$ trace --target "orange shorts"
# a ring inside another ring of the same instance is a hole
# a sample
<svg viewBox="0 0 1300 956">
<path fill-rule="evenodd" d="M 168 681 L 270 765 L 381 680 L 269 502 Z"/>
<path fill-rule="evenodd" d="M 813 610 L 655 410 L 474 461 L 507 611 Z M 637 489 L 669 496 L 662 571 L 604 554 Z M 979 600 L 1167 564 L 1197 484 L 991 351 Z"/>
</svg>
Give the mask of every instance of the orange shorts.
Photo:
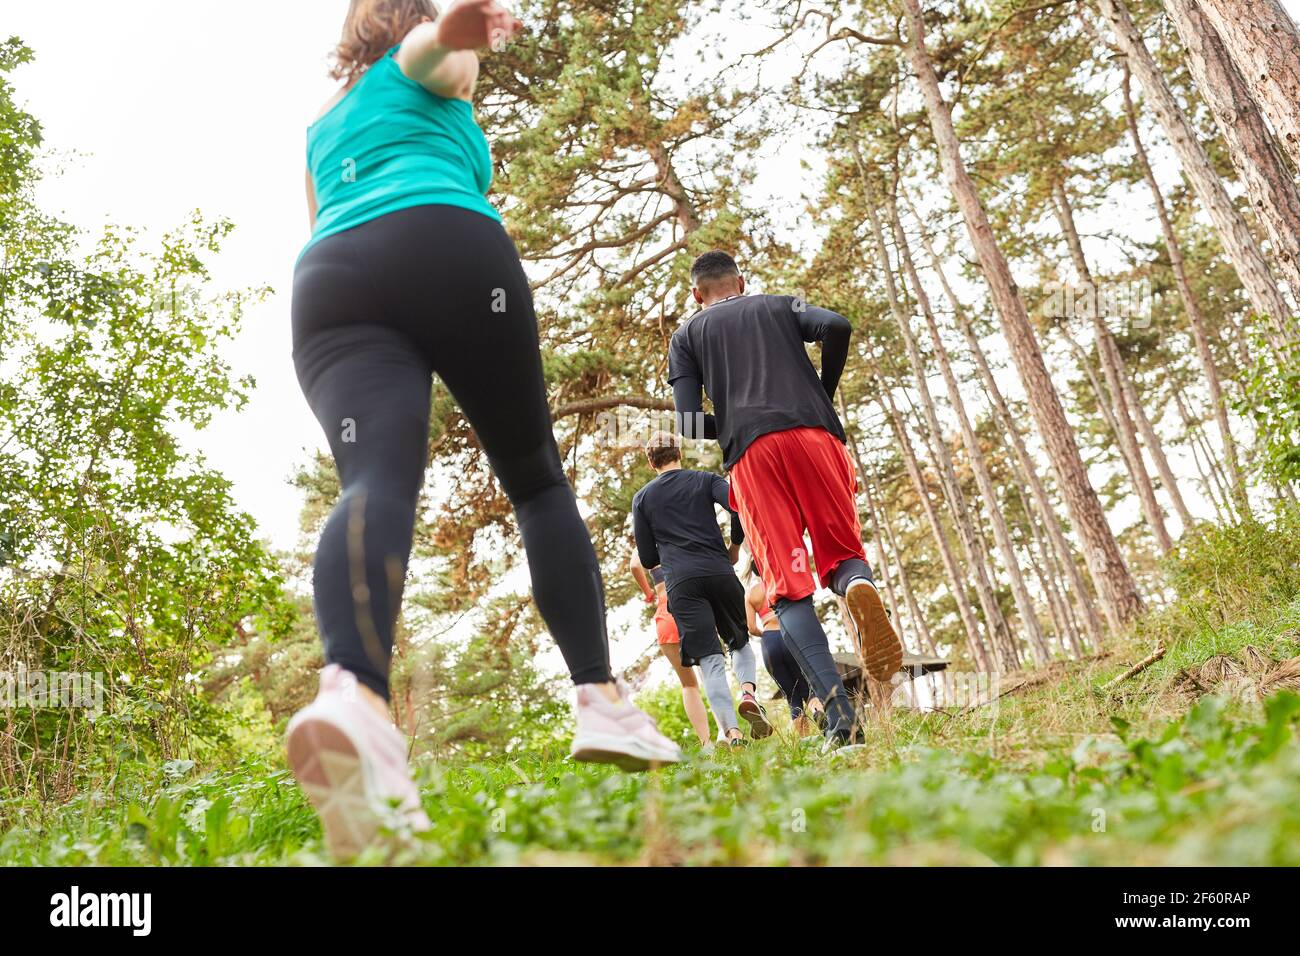
<svg viewBox="0 0 1300 956">
<path fill-rule="evenodd" d="M 680 636 L 674 619 L 668 609 L 667 594 L 659 594 L 657 607 L 654 620 L 660 645 L 680 643 Z"/>
</svg>

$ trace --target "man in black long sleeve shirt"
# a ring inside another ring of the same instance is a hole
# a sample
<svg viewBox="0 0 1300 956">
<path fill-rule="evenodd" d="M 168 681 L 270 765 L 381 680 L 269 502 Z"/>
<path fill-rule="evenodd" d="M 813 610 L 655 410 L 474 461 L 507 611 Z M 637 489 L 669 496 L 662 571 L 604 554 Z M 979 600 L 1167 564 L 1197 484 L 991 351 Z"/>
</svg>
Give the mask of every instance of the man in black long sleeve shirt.
<svg viewBox="0 0 1300 956">
<path fill-rule="evenodd" d="M 742 740 L 723 658 L 723 644 L 729 652 L 743 693 L 739 713 L 750 723 L 753 737 L 767 736 L 771 731 L 756 697 L 757 663 L 749 642 L 744 592 L 732 565 L 745 534 L 730 502 L 728 482 L 718 474 L 681 468 L 679 441 L 670 433 L 655 433 L 646 447 L 647 456 L 658 475 L 635 494 L 632 505 L 633 529 L 639 560 L 647 570 L 662 566 L 668 597 L 668 607 L 680 634 L 680 659 L 683 667 L 700 666 L 706 692 L 720 726 L 729 740 Z M 714 509 L 721 505 L 731 516 L 731 551 L 724 545 Z"/>
<path fill-rule="evenodd" d="M 847 357 L 852 328 L 847 318 L 789 296 L 744 295 L 744 280 L 730 255 L 716 250 L 698 257 L 692 268 L 693 296 L 704 307 L 676 330 L 669 347 L 669 382 L 673 388 L 679 430 L 691 437 L 716 437 L 722 446 L 733 500 L 780 623 L 784 640 L 827 709 L 829 738 L 840 744 L 857 736 L 857 723 L 811 601 L 817 583 L 809 569 L 815 565 L 821 582 L 845 598 L 857 631 L 854 636 L 868 673 L 878 682 L 886 682 L 901 668 L 902 648 L 866 565 L 856 501 L 856 472 L 844 446 L 845 433 L 831 402 Z M 822 342 L 822 367 L 819 375 L 808 356 L 804 343 Z M 702 413 L 701 389 L 712 399 L 714 416 Z M 813 564 L 803 542 L 805 531 L 811 541 Z"/>
</svg>

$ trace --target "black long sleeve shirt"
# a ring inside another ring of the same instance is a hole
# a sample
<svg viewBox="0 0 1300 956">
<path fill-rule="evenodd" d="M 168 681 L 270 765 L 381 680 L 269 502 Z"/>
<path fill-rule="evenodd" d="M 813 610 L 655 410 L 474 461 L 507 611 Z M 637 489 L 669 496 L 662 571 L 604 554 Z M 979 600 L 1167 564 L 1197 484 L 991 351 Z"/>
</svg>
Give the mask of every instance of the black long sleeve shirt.
<svg viewBox="0 0 1300 956">
<path fill-rule="evenodd" d="M 852 328 L 847 318 L 790 296 L 746 295 L 721 301 L 699 311 L 676 330 L 669 346 L 669 382 L 673 388 L 679 430 L 688 437 L 719 439 L 724 453 L 725 467 L 731 468 L 753 441 L 766 433 L 800 427 L 819 427 L 845 442 L 845 433 L 831 402 L 847 357 Z M 822 367 L 820 376 L 808 356 L 804 343 L 822 342 Z M 702 413 L 701 387 L 713 402 L 714 416 Z"/>
<path fill-rule="evenodd" d="M 637 492 L 632 503 L 633 528 L 639 558 L 643 566 L 650 569 L 662 565 L 668 589 L 687 578 L 730 573 L 734 570 L 718 524 L 715 506 L 720 504 L 731 516 L 731 544 L 740 544 L 744 537 L 738 515 L 730 509 L 728 481 L 716 474 L 696 470 L 674 469 L 662 473 Z"/>
</svg>

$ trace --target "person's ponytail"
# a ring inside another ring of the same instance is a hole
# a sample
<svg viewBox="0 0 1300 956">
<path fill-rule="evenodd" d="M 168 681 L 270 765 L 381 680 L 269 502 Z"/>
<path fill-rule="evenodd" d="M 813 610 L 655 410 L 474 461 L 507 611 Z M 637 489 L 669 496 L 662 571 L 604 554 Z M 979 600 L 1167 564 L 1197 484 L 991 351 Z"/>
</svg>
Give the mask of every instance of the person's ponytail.
<svg viewBox="0 0 1300 956">
<path fill-rule="evenodd" d="M 334 52 L 330 76 L 351 84 L 393 46 L 400 42 L 414 27 L 426 19 L 435 20 L 439 12 L 430 0 L 351 0 L 339 43 Z"/>
</svg>

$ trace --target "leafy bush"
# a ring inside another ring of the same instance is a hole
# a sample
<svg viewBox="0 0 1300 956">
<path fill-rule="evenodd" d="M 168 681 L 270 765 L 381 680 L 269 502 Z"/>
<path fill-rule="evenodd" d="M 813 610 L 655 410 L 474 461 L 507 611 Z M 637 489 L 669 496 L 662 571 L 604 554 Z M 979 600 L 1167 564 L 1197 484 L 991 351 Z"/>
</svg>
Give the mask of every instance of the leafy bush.
<svg viewBox="0 0 1300 956">
<path fill-rule="evenodd" d="M 1145 619 L 1138 630 L 1171 638 L 1286 605 L 1300 595 L 1300 507 L 1280 505 L 1268 520 L 1251 519 L 1227 526 L 1200 525 L 1188 533 L 1164 565 L 1165 579 L 1178 598 L 1170 607 Z"/>
<path fill-rule="evenodd" d="M 180 430 L 204 428 L 218 410 L 241 407 L 251 383 L 237 378 L 221 357 L 221 347 L 236 334 L 246 304 L 265 292 L 209 294 L 205 259 L 216 254 L 231 226 L 196 216 L 144 254 L 129 230 L 107 229 L 89 255 L 83 255 L 74 229 L 43 214 L 32 204 L 31 146 L 39 140 L 34 120 L 14 107 L 8 85 L 0 81 L 0 140 L 21 166 L 0 176 L 0 304 L 0 358 L 5 366 L 0 387 L 0 675 L 75 674 L 100 690 L 104 711 L 47 707 L 43 701 L 4 713 L 5 733 L 0 734 L 0 787 L 49 799 L 67 799 L 93 777 L 131 759 L 195 756 L 223 740 L 229 716 L 199 692 L 199 675 L 216 647 L 253 628 L 277 634 L 291 615 L 276 562 L 256 537 L 252 520 L 235 506 L 229 481 L 181 445 Z M 13 42 L 0 46 L 0 72 L 28 58 Z"/>
<path fill-rule="evenodd" d="M 698 748 L 699 742 L 685 712 L 682 700 L 681 685 L 673 678 L 643 691 L 636 696 L 635 703 L 656 720 L 660 729 L 664 734 L 684 748 Z M 708 711 L 711 739 L 716 739 L 719 731 L 711 711 Z"/>
<path fill-rule="evenodd" d="M 1280 353 L 1262 339 L 1255 344 L 1259 358 L 1245 385 L 1245 393 L 1236 404 L 1236 410 L 1254 423 L 1257 435 L 1257 451 L 1261 454 L 1263 475 L 1276 484 L 1300 482 L 1300 341 L 1289 342 Z"/>
</svg>

